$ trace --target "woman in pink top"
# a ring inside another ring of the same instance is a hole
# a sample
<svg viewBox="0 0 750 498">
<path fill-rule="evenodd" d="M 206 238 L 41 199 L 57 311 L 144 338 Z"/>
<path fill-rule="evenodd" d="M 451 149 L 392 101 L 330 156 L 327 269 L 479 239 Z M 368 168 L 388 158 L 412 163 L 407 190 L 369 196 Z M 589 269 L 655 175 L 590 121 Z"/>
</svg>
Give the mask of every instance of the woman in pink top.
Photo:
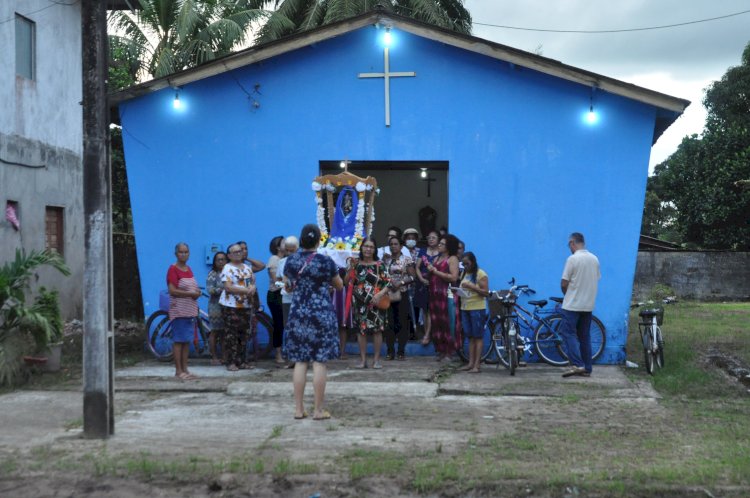
<svg viewBox="0 0 750 498">
<path fill-rule="evenodd" d="M 183 380 L 198 378 L 187 370 L 190 343 L 193 339 L 196 330 L 198 310 L 197 300 L 200 296 L 201 292 L 190 267 L 186 264 L 190 254 L 189 248 L 186 243 L 180 242 L 175 247 L 176 263 L 170 266 L 167 273 L 167 281 L 170 298 L 169 317 L 171 324 L 173 340 L 173 352 L 176 370 L 175 376 Z"/>
</svg>

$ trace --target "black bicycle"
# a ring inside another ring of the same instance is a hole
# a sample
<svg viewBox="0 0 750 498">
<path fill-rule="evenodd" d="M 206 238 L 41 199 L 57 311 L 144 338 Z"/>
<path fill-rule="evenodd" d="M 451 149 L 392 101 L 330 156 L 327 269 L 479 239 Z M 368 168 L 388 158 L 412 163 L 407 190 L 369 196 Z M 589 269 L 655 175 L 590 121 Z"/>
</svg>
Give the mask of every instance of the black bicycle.
<svg viewBox="0 0 750 498">
<path fill-rule="evenodd" d="M 173 346 L 171 321 L 167 311 L 160 309 L 150 315 L 146 323 L 146 331 L 147 335 L 146 342 L 147 348 L 157 360 L 167 362 L 173 359 L 172 345 Z M 252 317 L 251 329 L 253 332 L 248 340 L 248 348 L 255 354 L 255 358 L 266 356 L 272 347 L 270 339 L 273 332 L 273 321 L 271 316 L 264 312 L 262 305 Z M 201 308 L 197 317 L 191 351 L 200 357 L 210 356 L 208 337 L 211 330 L 210 323 L 207 313 Z M 264 329 L 269 338 L 268 345 L 261 352 L 258 344 L 258 333 Z M 209 297 L 204 291 L 203 296 Z"/>
</svg>

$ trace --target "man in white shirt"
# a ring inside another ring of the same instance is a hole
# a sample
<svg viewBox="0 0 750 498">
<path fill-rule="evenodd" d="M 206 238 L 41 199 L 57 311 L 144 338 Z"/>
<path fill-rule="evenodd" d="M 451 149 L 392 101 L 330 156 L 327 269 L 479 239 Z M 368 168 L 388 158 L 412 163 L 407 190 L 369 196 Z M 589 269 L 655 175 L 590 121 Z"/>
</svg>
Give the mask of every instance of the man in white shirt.
<svg viewBox="0 0 750 498">
<path fill-rule="evenodd" d="M 564 319 L 560 330 L 571 367 L 562 374 L 563 377 L 578 376 L 590 376 L 592 369 L 592 356 L 590 334 L 591 319 L 598 288 L 598 282 L 601 277 L 599 261 L 597 257 L 585 249 L 584 237 L 581 233 L 575 232 L 569 236 L 568 245 L 572 254 L 568 257 L 562 274 L 561 287 L 564 297 L 562 308 Z"/>
</svg>

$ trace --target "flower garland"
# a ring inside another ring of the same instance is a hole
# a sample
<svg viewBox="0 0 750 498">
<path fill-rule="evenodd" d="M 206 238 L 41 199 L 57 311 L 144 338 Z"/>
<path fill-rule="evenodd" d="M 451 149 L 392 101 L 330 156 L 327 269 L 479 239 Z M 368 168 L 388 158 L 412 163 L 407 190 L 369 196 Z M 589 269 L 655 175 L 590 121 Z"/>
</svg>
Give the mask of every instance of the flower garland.
<svg viewBox="0 0 750 498">
<path fill-rule="evenodd" d="M 319 182 L 313 181 L 312 184 L 312 188 L 315 193 L 316 199 L 317 209 L 316 214 L 317 222 L 319 229 L 321 233 L 321 237 L 320 241 L 324 245 L 328 237 L 328 233 L 325 221 L 325 214 L 323 206 L 323 201 L 321 193 L 323 186 Z"/>
</svg>

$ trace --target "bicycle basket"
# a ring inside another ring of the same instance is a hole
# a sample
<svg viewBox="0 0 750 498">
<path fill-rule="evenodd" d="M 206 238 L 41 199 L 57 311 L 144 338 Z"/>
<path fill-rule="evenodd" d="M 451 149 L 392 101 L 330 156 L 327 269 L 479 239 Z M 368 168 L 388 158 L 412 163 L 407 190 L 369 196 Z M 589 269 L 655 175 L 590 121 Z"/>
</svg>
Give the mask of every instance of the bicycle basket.
<svg viewBox="0 0 750 498">
<path fill-rule="evenodd" d="M 643 310 L 639 313 L 640 318 L 641 316 L 642 323 L 651 324 L 651 316 L 655 316 L 657 321 L 657 325 L 660 326 L 663 324 L 664 310 L 663 306 L 658 308 L 654 308 Z"/>
<path fill-rule="evenodd" d="M 491 294 L 488 300 L 490 314 L 493 316 L 502 316 L 511 314 L 516 301 L 516 296 L 508 290 L 501 290 Z"/>
</svg>

